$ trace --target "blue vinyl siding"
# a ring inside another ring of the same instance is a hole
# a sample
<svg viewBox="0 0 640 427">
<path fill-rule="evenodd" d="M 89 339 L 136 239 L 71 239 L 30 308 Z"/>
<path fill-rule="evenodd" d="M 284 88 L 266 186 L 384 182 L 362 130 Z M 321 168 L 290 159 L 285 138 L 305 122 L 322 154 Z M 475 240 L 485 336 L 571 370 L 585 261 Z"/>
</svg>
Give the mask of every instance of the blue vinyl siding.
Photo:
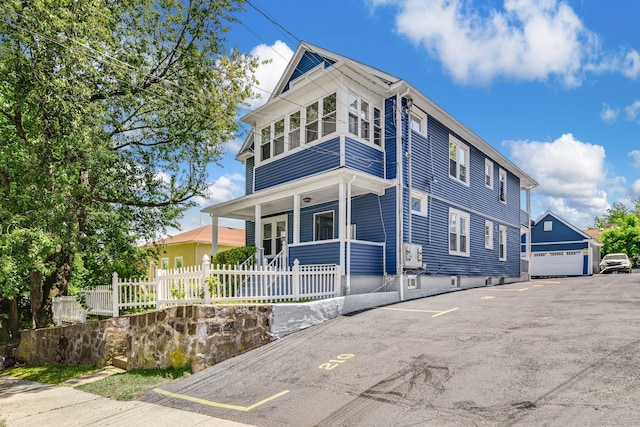
<svg viewBox="0 0 640 427">
<path fill-rule="evenodd" d="M 267 163 L 256 168 L 255 173 L 255 190 L 258 191 L 287 182 L 293 181 L 297 179 L 333 169 L 340 166 L 340 138 L 335 138 L 325 142 L 298 152 Z"/>
<path fill-rule="evenodd" d="M 576 231 L 557 218 L 553 215 L 547 214 L 539 220 L 531 229 L 531 252 L 538 252 L 577 250 L 583 249 L 589 247 L 589 243 L 585 241 L 588 237 Z M 552 221 L 552 231 L 544 231 L 544 223 L 548 221 Z M 522 251 L 526 251 L 525 242 L 526 244 L 526 236 L 521 236 Z"/>
<path fill-rule="evenodd" d="M 256 245 L 255 240 L 255 222 L 253 221 L 245 221 L 245 238 L 246 244 L 247 246 Z"/>
<path fill-rule="evenodd" d="M 519 228 L 507 226 L 507 261 L 499 261 L 498 232 L 499 223 L 494 223 L 494 236 L 493 249 L 486 249 L 484 245 L 484 232 L 485 218 L 470 212 L 469 234 L 468 238 L 470 251 L 470 257 L 449 255 L 448 240 L 448 231 L 449 205 L 434 199 L 431 203 L 430 211 L 432 215 L 431 219 L 417 215 L 413 215 L 413 243 L 423 244 L 423 261 L 427 264 L 426 273 L 436 275 L 471 275 L 520 276 L 520 232 Z"/>
<path fill-rule="evenodd" d="M 383 264 L 383 246 L 379 246 L 360 244 L 356 242 L 351 242 L 351 262 L 350 273 L 353 275 L 381 275 L 384 273 Z"/>
<path fill-rule="evenodd" d="M 396 119 L 395 114 L 395 103 L 396 97 L 385 99 L 385 104 L 384 113 L 385 117 L 384 124 L 384 138 L 386 162 L 386 177 L 389 179 L 395 179 L 397 172 L 396 157 L 396 128 L 395 123 Z"/>
<path fill-rule="evenodd" d="M 311 70 L 320 64 L 324 62 L 324 69 L 330 66 L 335 62 L 325 58 L 315 53 L 307 51 L 303 55 L 282 92 L 288 91 L 290 82 Z"/>
<path fill-rule="evenodd" d="M 590 247 L 589 246 L 588 242 L 566 242 L 568 243 L 550 244 L 534 244 L 530 247 L 532 252 L 545 252 L 562 251 L 579 250 Z"/>
<path fill-rule="evenodd" d="M 356 225 L 356 236 L 357 240 L 361 240 L 375 242 L 385 242 L 385 230 L 390 224 L 383 224 L 383 213 L 381 207 L 382 203 L 378 204 L 378 196 L 370 194 L 353 198 L 352 203 L 351 222 Z"/>
<path fill-rule="evenodd" d="M 301 265 L 310 264 L 337 264 L 341 265 L 340 258 L 340 245 L 339 241 L 325 241 L 320 244 L 299 246 L 293 246 L 289 248 L 289 262 L 291 266 L 297 258 Z"/>
<path fill-rule="evenodd" d="M 384 179 L 384 155 L 382 151 L 373 147 L 347 137 L 345 139 L 345 165 L 350 168 L 365 172 Z"/>
<path fill-rule="evenodd" d="M 322 212 L 332 211 L 334 214 L 334 238 L 338 239 L 338 202 L 336 201 L 316 205 L 301 209 L 300 216 L 301 227 L 300 234 L 300 242 L 310 242 L 314 241 L 314 214 Z"/>
<path fill-rule="evenodd" d="M 254 176 L 255 158 L 251 157 L 246 160 L 245 169 L 245 195 L 249 195 L 253 193 L 253 178 Z"/>
</svg>

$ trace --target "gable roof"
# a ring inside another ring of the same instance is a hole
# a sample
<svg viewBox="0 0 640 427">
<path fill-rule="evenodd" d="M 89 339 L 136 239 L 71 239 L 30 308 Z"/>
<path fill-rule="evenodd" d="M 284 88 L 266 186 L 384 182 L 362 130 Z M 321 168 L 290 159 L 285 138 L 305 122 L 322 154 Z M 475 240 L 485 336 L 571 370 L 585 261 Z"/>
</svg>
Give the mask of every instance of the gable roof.
<svg viewBox="0 0 640 427">
<path fill-rule="evenodd" d="M 586 240 L 591 240 L 597 243 L 597 240 L 593 237 L 585 232 L 579 229 L 561 217 L 551 210 L 548 210 L 539 217 L 535 221 L 534 227 L 538 225 L 548 217 L 550 216 L 562 223 L 573 231 L 578 234 Z"/>
<path fill-rule="evenodd" d="M 311 76 L 316 74 L 313 70 L 317 67 L 329 74 L 332 70 L 345 75 L 349 72 L 355 73 L 360 78 L 378 88 L 388 96 L 395 94 L 414 97 L 414 105 L 428 107 L 426 113 L 430 115 L 471 144 L 500 164 L 504 168 L 519 178 L 521 188 L 530 189 L 539 185 L 536 181 L 489 144 L 406 81 L 360 62 L 302 41 L 299 45 L 269 99 L 266 103 L 242 117 L 242 121 L 250 123 L 260 117 L 268 116 L 267 112 L 270 107 L 271 101 L 286 100 L 290 82 L 296 79 L 303 78 L 305 74 Z M 253 128 L 236 156 L 237 160 L 245 161 L 253 155 L 254 136 Z"/>
<path fill-rule="evenodd" d="M 155 242 L 156 244 L 167 245 L 186 243 L 212 243 L 212 225 L 207 225 L 180 233 Z M 245 246 L 245 230 L 243 229 L 220 226 L 218 228 L 218 242 L 221 245 L 236 246 Z"/>
</svg>

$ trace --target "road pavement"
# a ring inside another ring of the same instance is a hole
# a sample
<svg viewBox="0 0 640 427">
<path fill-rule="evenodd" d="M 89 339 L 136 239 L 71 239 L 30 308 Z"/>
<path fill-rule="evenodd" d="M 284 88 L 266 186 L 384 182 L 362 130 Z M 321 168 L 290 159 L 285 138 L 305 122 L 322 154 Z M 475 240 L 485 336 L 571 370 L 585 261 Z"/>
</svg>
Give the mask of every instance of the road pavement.
<svg viewBox="0 0 640 427">
<path fill-rule="evenodd" d="M 349 317 L 340 317 L 294 334 L 190 376 L 147 392 L 141 400 L 159 405 L 259 426 L 372 426 L 449 425 L 464 426 L 487 425 L 578 425 L 583 426 L 640 425 L 640 274 L 618 275 L 541 280 L 461 291 L 369 310 Z"/>
</svg>

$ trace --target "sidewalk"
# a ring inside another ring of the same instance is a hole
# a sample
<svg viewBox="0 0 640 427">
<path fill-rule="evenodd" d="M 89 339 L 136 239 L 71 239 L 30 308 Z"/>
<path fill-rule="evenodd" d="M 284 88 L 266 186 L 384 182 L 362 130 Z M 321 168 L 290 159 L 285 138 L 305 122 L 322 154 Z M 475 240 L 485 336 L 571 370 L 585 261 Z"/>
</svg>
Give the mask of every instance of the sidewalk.
<svg viewBox="0 0 640 427">
<path fill-rule="evenodd" d="M 247 425 L 191 412 L 184 411 L 139 401 L 117 401 L 81 391 L 69 386 L 56 386 L 37 383 L 0 374 L 0 427 L 4 421 L 7 427 L 32 426 L 42 427 L 51 426 L 146 426 L 150 425 L 173 427 L 207 426 L 216 427 L 239 427 Z"/>
</svg>

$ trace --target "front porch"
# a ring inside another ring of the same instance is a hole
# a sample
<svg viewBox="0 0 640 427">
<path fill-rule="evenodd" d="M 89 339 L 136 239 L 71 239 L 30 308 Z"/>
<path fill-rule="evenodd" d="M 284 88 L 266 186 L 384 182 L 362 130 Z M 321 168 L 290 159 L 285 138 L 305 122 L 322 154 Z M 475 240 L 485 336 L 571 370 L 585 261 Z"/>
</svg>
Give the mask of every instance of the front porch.
<svg viewBox="0 0 640 427">
<path fill-rule="evenodd" d="M 216 232 L 219 218 L 228 218 L 246 220 L 247 245 L 254 244 L 257 249 L 257 264 L 270 265 L 275 268 L 292 267 L 295 259 L 302 265 L 331 264 L 340 266 L 340 275 L 343 279 L 343 295 L 351 294 L 351 277 L 378 277 L 377 283 L 387 274 L 387 251 L 394 246 L 392 242 L 387 242 L 381 202 L 386 190 L 395 186 L 395 180 L 386 180 L 351 169 L 341 167 L 331 171 L 276 186 L 233 200 L 203 209 L 212 216 L 213 233 L 212 240 L 214 255 L 218 249 Z M 395 203 L 395 196 L 388 196 L 389 202 Z M 357 214 L 353 214 L 353 205 L 357 203 Z"/>
</svg>

